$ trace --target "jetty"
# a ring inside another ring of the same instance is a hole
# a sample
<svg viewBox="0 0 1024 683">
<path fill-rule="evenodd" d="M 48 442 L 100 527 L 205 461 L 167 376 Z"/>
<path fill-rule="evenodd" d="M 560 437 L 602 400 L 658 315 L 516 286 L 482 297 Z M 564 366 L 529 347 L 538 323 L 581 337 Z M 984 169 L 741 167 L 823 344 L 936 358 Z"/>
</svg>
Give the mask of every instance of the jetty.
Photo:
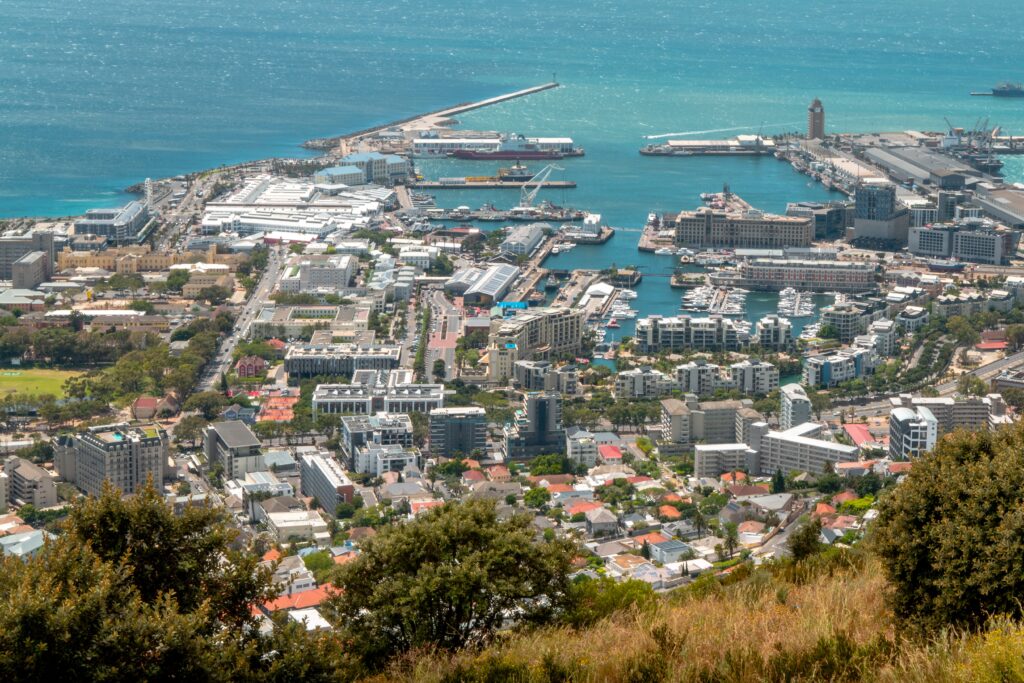
<svg viewBox="0 0 1024 683">
<path fill-rule="evenodd" d="M 443 179 L 439 181 L 419 181 L 412 186 L 418 189 L 443 190 L 488 189 L 520 189 L 524 187 L 537 187 L 538 183 L 532 183 L 528 181 L 468 181 L 454 182 L 449 179 Z M 540 183 L 538 187 L 553 189 L 567 189 L 576 188 L 577 184 L 573 181 L 548 180 Z"/>
</svg>

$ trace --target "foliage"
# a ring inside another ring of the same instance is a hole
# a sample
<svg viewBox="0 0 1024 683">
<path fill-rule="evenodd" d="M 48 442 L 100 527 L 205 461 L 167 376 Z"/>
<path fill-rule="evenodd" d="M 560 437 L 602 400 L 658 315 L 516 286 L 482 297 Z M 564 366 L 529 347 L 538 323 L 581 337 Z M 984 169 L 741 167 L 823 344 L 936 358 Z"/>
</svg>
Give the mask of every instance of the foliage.
<svg viewBox="0 0 1024 683">
<path fill-rule="evenodd" d="M 893 584 L 892 605 L 897 617 L 931 630 L 951 625 L 975 629 L 995 614 L 1020 618 L 1023 609 L 1019 597 L 1024 591 L 1024 534 L 1020 510 L 1024 509 L 1024 427 L 1017 426 L 996 433 L 959 431 L 943 438 L 928 458 L 919 459 L 903 483 L 882 499 L 873 538 L 889 579 Z"/>
<path fill-rule="evenodd" d="M 968 373 L 964 373 L 958 378 L 957 389 L 959 393 L 969 396 L 982 396 L 989 393 L 989 385 L 982 379 L 974 375 Z"/>
<path fill-rule="evenodd" d="M 771 493 L 776 494 L 785 492 L 786 488 L 786 481 L 781 469 L 777 469 L 772 478 L 771 485 Z"/>
<path fill-rule="evenodd" d="M 195 394 L 190 397 L 186 401 L 182 407 L 184 411 L 197 411 L 207 420 L 212 420 L 218 416 L 228 402 L 225 396 L 216 391 L 208 391 Z"/>
<path fill-rule="evenodd" d="M 611 615 L 632 609 L 642 612 L 651 608 L 657 603 L 657 595 L 647 582 L 632 579 L 621 582 L 607 577 L 596 579 L 584 578 L 572 584 L 571 606 L 561 617 L 562 622 L 577 628 L 591 625 Z"/>
<path fill-rule="evenodd" d="M 820 519 L 814 518 L 804 523 L 792 533 L 788 541 L 788 547 L 794 560 L 798 562 L 819 553 L 824 547 L 820 539 L 822 526 Z"/>
<path fill-rule="evenodd" d="M 530 475 L 536 476 L 571 473 L 574 468 L 573 464 L 565 454 L 546 454 L 534 458 L 530 463 Z"/>
<path fill-rule="evenodd" d="M 166 281 L 167 290 L 180 293 L 182 289 L 188 282 L 190 278 L 190 271 L 183 269 L 173 269 L 170 273 Z"/>
<path fill-rule="evenodd" d="M 385 528 L 366 542 L 360 557 L 337 570 L 342 591 L 328 603 L 354 653 L 366 666 L 379 667 L 390 657 L 423 647 L 451 650 L 489 642 L 512 614 L 520 622 L 540 623 L 551 620 L 569 600 L 568 572 L 574 548 L 563 542 L 535 543 L 529 517 L 515 516 L 507 521 L 498 520 L 493 503 L 485 501 L 449 503 L 404 525 Z"/>
<path fill-rule="evenodd" d="M 535 487 L 528 490 L 524 495 L 524 502 L 528 507 L 537 508 L 541 508 L 551 500 L 551 494 L 547 489 L 542 487 Z"/>
</svg>

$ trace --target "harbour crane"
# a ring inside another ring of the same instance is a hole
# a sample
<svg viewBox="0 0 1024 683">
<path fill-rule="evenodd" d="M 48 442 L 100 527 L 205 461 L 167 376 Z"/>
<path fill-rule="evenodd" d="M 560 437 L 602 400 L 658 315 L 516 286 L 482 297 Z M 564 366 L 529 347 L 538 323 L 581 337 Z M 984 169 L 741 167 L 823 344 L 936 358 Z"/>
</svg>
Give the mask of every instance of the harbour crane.
<svg viewBox="0 0 1024 683">
<path fill-rule="evenodd" d="M 522 185 L 521 190 L 520 207 L 528 208 L 533 206 L 533 203 L 538 193 L 553 170 L 564 170 L 563 168 L 550 163 L 529 180 Z"/>
</svg>

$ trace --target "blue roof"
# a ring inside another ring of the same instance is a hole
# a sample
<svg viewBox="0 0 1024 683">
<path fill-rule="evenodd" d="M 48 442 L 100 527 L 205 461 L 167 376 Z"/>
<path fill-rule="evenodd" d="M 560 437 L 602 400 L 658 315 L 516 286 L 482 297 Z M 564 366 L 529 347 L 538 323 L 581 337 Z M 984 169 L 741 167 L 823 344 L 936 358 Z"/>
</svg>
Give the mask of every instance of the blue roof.
<svg viewBox="0 0 1024 683">
<path fill-rule="evenodd" d="M 353 153 L 346 156 L 341 161 L 350 162 L 366 162 L 386 158 L 378 152 L 363 152 L 361 153 Z"/>
<path fill-rule="evenodd" d="M 349 174 L 362 174 L 365 172 L 356 166 L 352 165 L 346 165 L 342 166 L 337 166 L 323 169 L 317 173 L 317 175 L 324 174 L 336 175 Z"/>
</svg>

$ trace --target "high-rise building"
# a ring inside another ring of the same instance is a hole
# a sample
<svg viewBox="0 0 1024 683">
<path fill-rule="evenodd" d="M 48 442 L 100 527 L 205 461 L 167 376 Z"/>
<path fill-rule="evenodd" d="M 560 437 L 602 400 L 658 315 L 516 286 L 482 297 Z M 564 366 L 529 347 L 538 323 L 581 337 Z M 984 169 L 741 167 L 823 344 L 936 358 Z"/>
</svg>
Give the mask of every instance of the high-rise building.
<svg viewBox="0 0 1024 683">
<path fill-rule="evenodd" d="M 858 184 L 855 193 L 854 225 L 856 238 L 869 238 L 906 244 L 910 220 L 909 211 L 897 201 L 897 190 L 894 184 L 882 178 L 868 178 Z"/>
<path fill-rule="evenodd" d="M 204 430 L 204 449 L 209 465 L 222 465 L 225 478 L 238 479 L 248 472 L 264 470 L 265 466 L 261 450 L 261 442 L 245 423 L 238 420 L 210 424 Z"/>
<path fill-rule="evenodd" d="M 456 453 L 467 455 L 486 449 L 487 419 L 485 410 L 480 407 L 450 407 L 430 410 L 429 425 L 429 446 L 431 456 L 451 457 Z"/>
<path fill-rule="evenodd" d="M 48 277 L 52 272 L 55 255 L 54 236 L 51 232 L 37 230 L 22 234 L 6 234 L 0 237 L 0 280 L 11 280 L 13 276 L 13 264 L 26 255 L 33 252 L 40 251 L 44 252 Z"/>
<path fill-rule="evenodd" d="M 819 99 L 815 98 L 808 108 L 808 116 L 807 139 L 823 139 L 825 136 L 825 114 L 823 106 Z"/>
<path fill-rule="evenodd" d="M 354 488 L 353 484 L 343 471 L 340 465 L 335 459 L 319 454 L 307 454 L 302 456 L 300 461 L 301 483 L 301 490 L 304 495 L 316 498 L 319 504 L 330 516 L 334 517 L 337 506 L 342 502 L 351 503 L 354 497 Z"/>
<path fill-rule="evenodd" d="M 934 447 L 938 436 L 938 422 L 930 410 L 922 406 L 918 406 L 915 410 L 905 407 L 893 408 L 890 413 L 890 431 L 889 446 L 890 456 L 896 459 L 915 458 L 923 455 Z"/>
<path fill-rule="evenodd" d="M 89 495 L 97 496 L 102 493 L 104 481 L 108 481 L 124 494 L 135 494 L 151 477 L 153 485 L 159 489 L 162 484 L 164 468 L 168 453 L 168 441 L 166 433 L 155 425 L 132 427 L 122 424 L 96 427 L 74 435 L 60 447 L 70 449 L 75 462 L 75 484 Z"/>
<path fill-rule="evenodd" d="M 7 497 L 0 504 L 0 509 L 6 509 L 8 501 L 18 506 L 30 504 L 37 508 L 43 508 L 55 506 L 58 502 L 55 481 L 45 469 L 27 460 L 14 456 L 10 456 L 3 462 L 3 471 L 7 476 Z"/>
<path fill-rule="evenodd" d="M 812 405 L 803 387 L 798 384 L 788 384 L 781 387 L 780 394 L 780 426 L 783 431 L 804 423 L 810 421 Z"/>
<path fill-rule="evenodd" d="M 505 427 L 505 457 L 510 458 L 526 458 L 544 454 L 565 452 L 565 432 L 562 425 L 562 397 L 558 392 L 527 392 L 524 401 L 524 408 L 516 411 L 513 422 Z"/>
</svg>

